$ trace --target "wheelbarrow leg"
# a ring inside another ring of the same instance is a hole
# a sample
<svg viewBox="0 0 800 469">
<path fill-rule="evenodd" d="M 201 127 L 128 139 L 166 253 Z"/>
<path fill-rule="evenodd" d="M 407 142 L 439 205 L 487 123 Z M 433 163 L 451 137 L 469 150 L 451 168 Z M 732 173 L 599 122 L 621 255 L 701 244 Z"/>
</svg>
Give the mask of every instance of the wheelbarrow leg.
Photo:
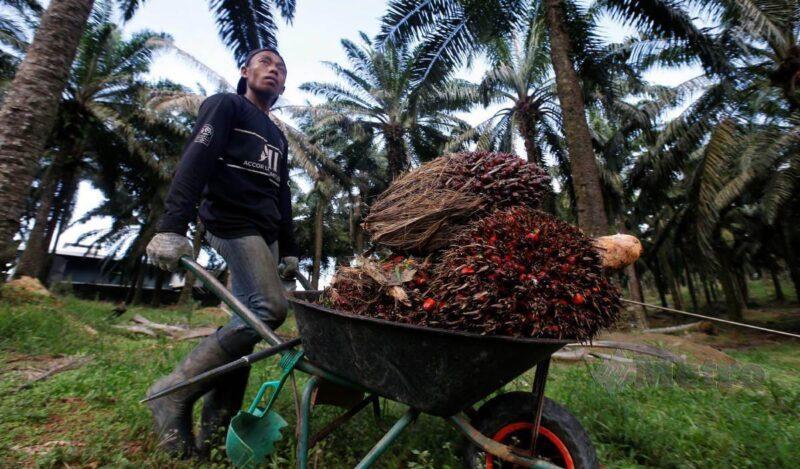
<svg viewBox="0 0 800 469">
<path fill-rule="evenodd" d="M 536 454 L 536 448 L 544 403 L 545 387 L 550 365 L 550 357 L 540 362 L 536 367 L 532 391 L 534 399 L 534 413 L 533 426 L 531 432 L 531 454 Z"/>
<path fill-rule="evenodd" d="M 297 446 L 297 467 L 300 469 L 306 469 L 308 461 L 310 417 L 311 403 L 314 390 L 318 387 L 321 380 L 318 376 L 312 376 L 304 387 L 300 405 L 300 420 L 298 424 L 300 428 Z"/>
<path fill-rule="evenodd" d="M 389 430 L 369 452 L 359 463 L 355 469 L 365 469 L 371 467 L 378 459 L 391 445 L 399 436 L 402 431 L 417 418 L 420 412 L 416 409 L 410 408 L 406 412 Z"/>
</svg>

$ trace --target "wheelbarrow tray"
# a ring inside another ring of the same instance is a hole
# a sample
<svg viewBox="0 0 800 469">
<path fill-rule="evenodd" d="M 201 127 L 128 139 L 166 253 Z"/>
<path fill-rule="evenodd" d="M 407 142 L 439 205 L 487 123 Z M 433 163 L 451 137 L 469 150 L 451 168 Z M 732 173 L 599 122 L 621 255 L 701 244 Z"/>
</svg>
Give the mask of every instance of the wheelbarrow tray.
<svg viewBox="0 0 800 469">
<path fill-rule="evenodd" d="M 325 370 L 347 379 L 379 395 L 405 404 L 429 414 L 446 417 L 460 412 L 488 395 L 571 342 L 567 340 L 520 338 L 498 336 L 490 336 L 417 326 L 358 316 L 326 308 L 294 297 L 290 299 L 296 317 L 305 355 L 310 361 Z"/>
</svg>

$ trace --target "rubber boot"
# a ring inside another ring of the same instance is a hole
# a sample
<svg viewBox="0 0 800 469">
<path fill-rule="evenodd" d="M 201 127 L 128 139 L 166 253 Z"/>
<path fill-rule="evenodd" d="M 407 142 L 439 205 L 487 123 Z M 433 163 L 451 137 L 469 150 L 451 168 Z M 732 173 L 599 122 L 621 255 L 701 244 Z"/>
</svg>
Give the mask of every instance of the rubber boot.
<svg viewBox="0 0 800 469">
<path fill-rule="evenodd" d="M 153 416 L 155 430 L 159 438 L 159 446 L 175 457 L 187 458 L 191 456 L 194 444 L 192 430 L 192 408 L 197 399 L 208 391 L 215 383 L 199 383 L 153 401 L 147 402 Z M 180 383 L 194 376 L 232 361 L 232 357 L 220 346 L 216 334 L 212 334 L 199 343 L 182 362 L 178 364 L 172 373 L 156 381 L 148 391 L 148 396 Z"/>
<path fill-rule="evenodd" d="M 219 385 L 206 394 L 203 398 L 200 431 L 196 440 L 196 448 L 198 456 L 203 459 L 209 459 L 212 449 L 221 447 L 224 443 L 228 427 L 232 418 L 241 409 L 250 371 L 248 367 L 227 374 Z"/>
</svg>

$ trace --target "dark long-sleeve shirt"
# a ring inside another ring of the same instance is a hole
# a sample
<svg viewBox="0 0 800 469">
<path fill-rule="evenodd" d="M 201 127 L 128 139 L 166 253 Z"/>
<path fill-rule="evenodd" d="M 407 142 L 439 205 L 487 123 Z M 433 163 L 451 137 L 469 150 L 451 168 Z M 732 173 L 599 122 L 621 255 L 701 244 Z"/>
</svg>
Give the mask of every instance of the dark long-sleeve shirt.
<svg viewBox="0 0 800 469">
<path fill-rule="evenodd" d="M 186 234 L 189 222 L 195 219 L 199 202 L 199 216 L 208 230 L 219 238 L 231 238 L 255 234 L 263 237 L 268 244 L 278 239 L 282 257 L 297 254 L 293 238 L 291 196 L 289 188 L 288 145 L 284 135 L 265 113 L 243 96 L 230 93 L 212 95 L 202 103 L 193 133 L 184 150 L 165 202 L 165 213 L 160 222 L 158 231 Z"/>
</svg>

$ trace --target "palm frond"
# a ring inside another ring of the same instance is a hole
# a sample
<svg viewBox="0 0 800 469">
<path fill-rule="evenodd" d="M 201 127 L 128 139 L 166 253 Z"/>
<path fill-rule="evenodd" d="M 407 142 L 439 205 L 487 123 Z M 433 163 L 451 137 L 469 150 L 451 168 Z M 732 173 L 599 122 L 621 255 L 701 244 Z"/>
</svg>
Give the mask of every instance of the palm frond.
<svg viewBox="0 0 800 469">
<path fill-rule="evenodd" d="M 219 33 L 225 44 L 233 50 L 237 62 L 242 63 L 248 52 L 254 49 L 265 47 L 277 47 L 277 27 L 270 0 L 210 0 L 209 5 L 215 17 Z M 280 15 L 289 22 L 293 17 L 295 2 L 290 0 L 276 1 Z"/>
</svg>

